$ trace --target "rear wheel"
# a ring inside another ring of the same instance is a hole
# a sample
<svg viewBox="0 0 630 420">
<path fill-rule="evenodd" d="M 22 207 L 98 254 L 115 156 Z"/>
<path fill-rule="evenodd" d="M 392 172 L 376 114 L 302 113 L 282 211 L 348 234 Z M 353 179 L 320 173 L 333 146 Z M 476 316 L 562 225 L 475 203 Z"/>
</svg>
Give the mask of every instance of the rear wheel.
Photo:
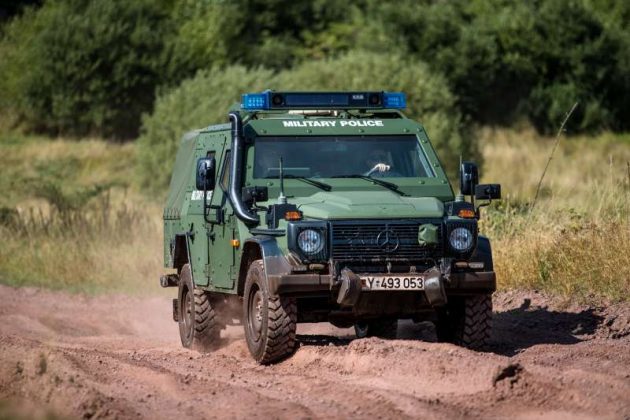
<svg viewBox="0 0 630 420">
<path fill-rule="evenodd" d="M 178 297 L 178 322 L 181 342 L 184 347 L 201 351 L 208 351 L 215 347 L 218 343 L 220 338 L 220 326 L 217 320 L 216 314 L 211 302 L 209 293 L 195 287 L 193 283 L 189 264 L 185 264 L 180 273 L 180 277 Z"/>
<path fill-rule="evenodd" d="M 456 297 L 449 298 L 447 305 L 438 312 L 438 319 L 436 325 L 436 333 L 439 341 L 447 342 L 473 349 L 484 349 L 488 344 L 491 333 L 492 307 L 492 300 L 491 295 L 476 295 L 478 296 Z"/>
<path fill-rule="evenodd" d="M 250 266 L 248 271 L 245 285 L 243 305 L 245 335 L 249 350 L 255 360 L 262 364 L 269 364 L 280 360 L 293 353 L 296 343 L 297 306 L 295 299 L 282 296 L 271 296 L 265 280 L 264 268 L 262 260 L 256 260 Z"/>
<path fill-rule="evenodd" d="M 358 338 L 373 337 L 377 337 L 387 339 L 395 339 L 397 336 L 397 332 L 398 320 L 384 319 L 380 320 L 360 321 L 354 325 L 356 335 Z"/>
</svg>

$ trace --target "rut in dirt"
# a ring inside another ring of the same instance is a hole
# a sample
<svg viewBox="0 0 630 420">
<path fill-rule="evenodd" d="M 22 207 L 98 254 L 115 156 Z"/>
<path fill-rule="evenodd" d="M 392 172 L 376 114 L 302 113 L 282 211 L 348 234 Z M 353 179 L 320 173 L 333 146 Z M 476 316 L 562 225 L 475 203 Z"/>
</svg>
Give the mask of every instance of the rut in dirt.
<svg viewBox="0 0 630 420">
<path fill-rule="evenodd" d="M 474 352 L 448 344 L 435 343 L 435 328 L 429 323 L 401 322 L 396 340 L 356 339 L 351 330 L 339 330 L 326 323 L 298 325 L 299 351 L 281 363 L 266 367 L 252 362 L 240 327 L 230 327 L 222 333 L 223 348 L 207 354 L 181 349 L 176 323 L 171 320 L 169 299 L 116 296 L 88 297 L 30 289 L 16 289 L 0 286 L 0 296 L 4 303 L 0 310 L 0 400 L 7 400 L 13 409 L 35 415 L 49 412 L 76 418 L 133 418 L 298 417 L 396 418 L 480 416 L 570 418 L 623 418 L 630 415 L 630 304 L 620 304 L 600 308 L 576 305 L 567 307 L 539 293 L 507 292 L 495 294 L 494 334 L 489 352 Z"/>
</svg>

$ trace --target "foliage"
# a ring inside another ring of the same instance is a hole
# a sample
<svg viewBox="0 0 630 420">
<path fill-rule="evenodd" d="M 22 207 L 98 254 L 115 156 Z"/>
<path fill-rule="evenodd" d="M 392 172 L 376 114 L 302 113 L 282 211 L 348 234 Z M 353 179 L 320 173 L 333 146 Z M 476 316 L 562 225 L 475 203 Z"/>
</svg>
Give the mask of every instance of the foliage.
<svg viewBox="0 0 630 420">
<path fill-rule="evenodd" d="M 155 86 L 159 83 L 161 62 L 159 54 L 164 42 L 163 25 L 168 15 L 165 1 L 142 0 L 131 2 L 119 0 L 112 1 L 50 0 L 38 9 L 29 10 L 8 25 L 0 50 L 5 58 L 0 65 L 1 82 L 0 87 L 6 93 L 0 105 L 16 110 L 30 128 L 54 133 L 83 134 L 90 133 L 120 138 L 132 137 L 137 131 L 140 114 L 151 107 Z"/>
<path fill-rule="evenodd" d="M 349 51 L 362 50 L 379 54 L 383 62 L 425 62 L 434 75 L 442 75 L 456 98 L 455 104 L 464 120 L 479 124 L 508 125 L 529 119 L 541 133 L 553 132 L 574 101 L 581 103 L 568 125 L 570 132 L 621 131 L 630 129 L 630 27 L 630 3 L 611 0 L 531 0 L 523 3 L 506 0 L 399 0 L 352 0 L 344 3 L 328 0 L 148 1 L 48 0 L 41 7 L 26 10 L 2 27 L 0 74 L 0 106 L 6 119 L 12 116 L 19 119 L 27 129 L 81 135 L 89 132 L 113 138 L 133 137 L 138 131 L 142 112 L 151 112 L 155 92 L 170 90 L 199 72 L 238 64 L 250 70 L 264 67 L 279 73 L 326 59 L 330 66 Z M 341 72 L 332 71 L 332 79 L 345 80 Z"/>
<path fill-rule="evenodd" d="M 464 113 L 480 123 L 509 123 L 526 115 L 542 133 L 553 131 L 574 102 L 579 101 L 581 105 L 570 126 L 577 132 L 604 128 L 629 129 L 627 95 L 621 97 L 619 93 L 630 90 L 630 82 L 627 77 L 628 35 L 614 22 L 606 26 L 609 13 L 594 14 L 592 5 L 585 1 L 567 0 L 538 0 L 527 2 L 513 2 L 505 0 L 489 0 L 438 2 L 425 1 L 421 8 L 416 1 L 384 2 L 372 0 L 358 24 L 368 26 L 368 30 L 357 33 L 357 44 L 368 49 L 386 53 L 396 48 L 426 61 L 434 71 L 443 73 L 460 99 L 460 105 Z"/>
<path fill-rule="evenodd" d="M 155 192 L 163 192 L 170 179 L 172 167 L 179 142 L 183 134 L 191 129 L 200 128 L 216 123 L 227 122 L 227 111 L 232 105 L 240 100 L 240 94 L 247 91 L 259 91 L 267 88 L 274 75 L 271 71 L 262 69 L 248 70 L 240 65 L 199 72 L 194 78 L 184 81 L 178 88 L 162 94 L 157 99 L 154 112 L 143 119 L 142 134 L 138 140 L 138 167 L 141 186 Z"/>
</svg>

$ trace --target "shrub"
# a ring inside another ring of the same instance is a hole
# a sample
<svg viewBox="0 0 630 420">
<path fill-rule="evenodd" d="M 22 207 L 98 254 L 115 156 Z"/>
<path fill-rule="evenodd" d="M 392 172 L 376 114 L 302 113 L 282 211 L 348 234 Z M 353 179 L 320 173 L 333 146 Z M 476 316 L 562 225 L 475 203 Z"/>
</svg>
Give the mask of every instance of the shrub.
<svg viewBox="0 0 630 420">
<path fill-rule="evenodd" d="M 210 125 L 227 121 L 227 112 L 233 104 L 240 101 L 240 94 L 249 91 L 261 91 L 271 85 L 273 78 L 273 72 L 264 69 L 248 70 L 240 65 L 224 68 L 217 68 L 206 71 L 201 71 L 193 78 L 185 81 L 178 87 L 159 96 L 156 101 L 154 112 L 143 119 L 142 133 L 138 141 L 138 163 L 140 181 L 143 188 L 164 192 L 168 184 L 180 139 L 185 132 Z"/>
<path fill-rule="evenodd" d="M 119 0 L 111 1 L 51 0 L 38 9 L 29 10 L 7 26 L 0 50 L 5 57 L 0 65 L 0 73 L 4 76 L 0 86 L 7 93 L 2 108 L 12 108 L 32 128 L 54 133 L 83 134 L 87 133 L 126 139 L 136 134 L 141 113 L 151 108 L 156 84 L 160 82 L 161 52 L 168 13 L 168 1 L 141 0 L 130 2 Z"/>
</svg>

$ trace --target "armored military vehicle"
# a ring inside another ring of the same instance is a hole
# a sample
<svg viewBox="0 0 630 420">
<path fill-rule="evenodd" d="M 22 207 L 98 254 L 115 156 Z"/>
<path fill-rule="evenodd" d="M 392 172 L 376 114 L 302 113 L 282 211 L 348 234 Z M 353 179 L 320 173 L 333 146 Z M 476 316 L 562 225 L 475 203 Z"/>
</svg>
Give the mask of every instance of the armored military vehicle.
<svg viewBox="0 0 630 420">
<path fill-rule="evenodd" d="M 489 338 L 495 276 L 489 239 L 478 234 L 480 207 L 501 196 L 499 184 L 478 185 L 477 167 L 472 162 L 461 162 L 459 194 L 455 194 L 423 126 L 402 114 L 407 98 L 398 92 L 265 92 L 242 95 L 242 102 L 227 113 L 229 124 L 214 125 L 188 134 L 180 142 L 164 212 L 164 262 L 171 273 L 160 277 L 161 286 L 178 288 L 178 298 L 173 300 L 173 312 L 184 348 L 208 349 L 220 342 L 220 330 L 233 320 L 226 314 L 236 301 L 242 308 L 242 322 L 250 354 L 260 363 L 273 363 L 291 354 L 296 346 L 296 324 L 303 322 L 329 322 L 338 327 L 354 327 L 358 337 L 395 338 L 398 319 L 434 320 L 438 339 L 480 349 Z"/>
</svg>

